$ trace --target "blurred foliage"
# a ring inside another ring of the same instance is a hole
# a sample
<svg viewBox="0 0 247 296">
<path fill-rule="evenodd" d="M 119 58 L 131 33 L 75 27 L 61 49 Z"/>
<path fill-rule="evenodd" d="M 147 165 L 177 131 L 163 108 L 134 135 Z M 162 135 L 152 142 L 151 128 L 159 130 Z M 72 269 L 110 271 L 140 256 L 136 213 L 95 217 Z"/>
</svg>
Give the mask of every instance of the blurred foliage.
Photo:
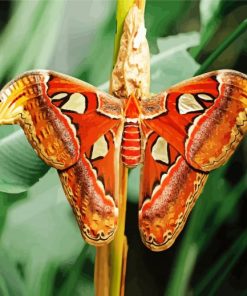
<svg viewBox="0 0 247 296">
<path fill-rule="evenodd" d="M 94 295 L 93 286 L 93 268 L 95 252 L 93 247 L 86 245 L 81 238 L 70 208 L 64 196 L 56 172 L 52 169 L 46 174 L 48 168 L 35 155 L 18 127 L 0 127 L 0 295 L 64 295 Z M 137 226 L 139 169 L 131 170 L 129 178 L 127 221 L 126 230 L 129 242 L 129 258 L 127 268 L 126 295 L 211 295 L 243 295 L 247 290 L 246 282 L 247 268 L 242 262 L 247 259 L 246 253 L 247 241 L 245 213 L 247 208 L 246 191 L 246 147 L 242 144 L 228 165 L 212 173 L 204 191 L 198 202 L 186 227 L 175 244 L 170 250 L 158 254 L 150 252 L 141 244 Z M 28 1 L 0 1 L 0 81 L 1 85 L 21 72 L 35 68 L 47 68 L 73 75 L 95 85 L 99 85 L 107 81 L 111 71 L 115 25 L 115 1 L 75 1 Z M 147 1 L 145 17 L 150 47 L 153 54 L 151 62 L 152 92 L 158 92 L 171 85 L 194 75 L 206 57 L 214 53 L 227 36 L 236 29 L 246 16 L 247 8 L 246 1 L 220 0 L 178 1 Z M 216 67 L 232 68 L 244 71 L 244 61 L 246 61 L 246 34 L 242 34 L 227 48 L 223 48 L 215 62 L 209 65 L 211 70 Z M 107 83 L 100 88 L 107 89 Z"/>
</svg>

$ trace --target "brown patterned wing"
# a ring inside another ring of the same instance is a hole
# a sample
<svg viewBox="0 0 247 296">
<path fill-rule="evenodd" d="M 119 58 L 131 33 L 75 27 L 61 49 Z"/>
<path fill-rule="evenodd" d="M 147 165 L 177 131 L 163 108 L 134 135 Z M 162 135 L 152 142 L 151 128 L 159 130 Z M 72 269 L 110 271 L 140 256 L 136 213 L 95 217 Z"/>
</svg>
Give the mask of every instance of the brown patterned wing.
<svg viewBox="0 0 247 296">
<path fill-rule="evenodd" d="M 96 246 L 100 246 L 110 242 L 113 238 L 117 226 L 118 210 L 118 199 L 119 185 L 120 140 L 119 131 L 116 129 L 109 131 L 98 139 L 92 147 L 82 155 L 76 164 L 66 170 L 59 171 L 59 175 L 67 197 L 71 205 L 76 217 L 83 237 L 87 242 Z"/>
<path fill-rule="evenodd" d="M 165 139 L 161 137 L 155 132 L 150 132 L 147 138 L 141 176 L 141 186 L 139 206 L 139 227 L 142 239 L 145 245 L 153 251 L 161 251 L 170 247 L 174 242 L 176 238 L 183 228 L 189 214 L 202 190 L 207 178 L 207 174 L 196 170 L 187 163 L 177 150 L 167 143 Z"/>
</svg>

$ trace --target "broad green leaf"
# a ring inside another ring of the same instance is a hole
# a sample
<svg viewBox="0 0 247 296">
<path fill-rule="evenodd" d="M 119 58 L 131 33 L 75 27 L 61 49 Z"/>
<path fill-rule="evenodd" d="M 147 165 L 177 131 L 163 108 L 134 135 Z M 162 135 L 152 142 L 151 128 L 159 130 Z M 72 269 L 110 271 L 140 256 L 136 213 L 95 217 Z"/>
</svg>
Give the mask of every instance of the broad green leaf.
<svg viewBox="0 0 247 296">
<path fill-rule="evenodd" d="M 11 18 L 3 33 L 1 34 L 0 39 L 0 63 L 1 67 L 0 72 L 0 82 L 4 76 L 5 77 L 8 72 L 13 69 L 13 66 L 18 64 L 18 60 L 20 56 L 25 50 L 27 44 L 29 44 L 33 29 L 36 25 L 37 20 L 42 16 L 45 8 L 49 3 L 46 1 L 27 1 L 23 0 L 21 1 L 14 1 L 15 8 Z"/>
<path fill-rule="evenodd" d="M 2 192 L 0 192 L 0 240 L 1 238 L 2 232 L 5 226 L 5 224 L 8 213 L 9 208 L 17 201 L 24 199 L 27 197 L 27 193 L 25 190 L 25 192 L 14 194 Z"/>
<path fill-rule="evenodd" d="M 182 81 L 193 76 L 194 72 L 199 68 L 199 66 L 187 51 L 190 48 L 195 46 L 199 44 L 199 34 L 196 32 L 190 32 L 188 33 L 180 34 L 163 38 L 158 39 L 159 54 L 152 56 L 151 63 L 151 91 L 156 93 L 164 90 L 168 87 L 174 84 Z"/>
<path fill-rule="evenodd" d="M 10 77 L 14 77 L 17 73 L 21 73 L 25 71 L 30 70 L 34 68 L 47 68 L 49 65 L 54 51 L 58 41 L 57 36 L 61 26 L 63 20 L 65 0 L 61 0 L 59 1 L 50 1 L 46 2 L 47 4 L 39 17 L 36 26 L 33 26 L 32 38 L 29 39 L 22 53 L 18 57 L 18 62 L 15 66 L 10 73 Z M 54 23 L 54 15 L 56 15 L 56 20 Z M 45 50 L 42 49 L 45 44 Z"/>
<path fill-rule="evenodd" d="M 75 261 L 70 267 L 67 272 L 67 276 L 65 278 L 59 291 L 59 296 L 76 295 L 82 295 L 94 296 L 94 289 L 93 278 L 94 272 L 93 267 L 93 263 L 95 259 L 95 248 L 87 244 L 85 244 L 79 255 Z"/>
<path fill-rule="evenodd" d="M 147 36 L 150 48 L 152 53 L 157 51 L 157 37 L 164 36 L 170 33 L 170 28 L 174 26 L 174 24 L 180 21 L 184 16 L 189 9 L 192 3 L 189 1 L 177 0 L 179 1 L 170 1 L 150 0 L 152 1 L 147 1 L 146 5 L 145 16 L 145 22 L 147 30 Z"/>
<path fill-rule="evenodd" d="M 140 166 L 130 170 L 129 172 L 128 179 L 128 188 L 127 193 L 128 201 L 135 202 L 133 203 L 138 203 L 140 187 L 140 174 L 141 170 Z"/>
<path fill-rule="evenodd" d="M 221 6 L 222 0 L 201 0 L 200 3 L 200 8 L 201 24 L 203 28 L 206 28 L 210 23 L 211 22 L 218 17 L 219 17 L 219 13 Z"/>
<path fill-rule="evenodd" d="M 51 169 L 40 181 L 29 190 L 27 199 L 15 203 L 9 210 L 5 229 L 2 235 L 2 244 L 8 248 L 11 247 L 17 261 L 21 261 L 25 258 L 38 256 L 39 260 L 44 261 L 65 262 L 77 254 L 83 246 L 84 242 L 80 236 L 79 228 L 78 228 L 69 205 L 66 199 L 55 169 Z M 17 243 L 22 240 L 22 244 Z"/>
<path fill-rule="evenodd" d="M 113 58 L 112 59 L 113 53 L 114 31 L 114 19 L 112 13 L 110 20 L 96 33 L 95 38 L 95 43 L 87 57 L 84 61 L 84 68 L 80 63 L 75 72 L 77 77 L 78 76 L 83 78 L 85 74 L 87 82 L 92 83 L 90 84 L 96 85 L 100 84 L 109 79 L 110 74 L 112 66 Z M 95 57 L 97 57 L 97 61 L 95 61 Z M 85 64 L 87 68 L 85 72 Z"/>
<path fill-rule="evenodd" d="M 27 263 L 25 267 L 25 283 L 27 292 L 26 293 L 27 296 L 37 295 L 42 296 L 54 296 L 53 292 L 55 281 L 55 276 L 58 269 L 58 265 L 55 262 L 42 260 L 41 261 L 39 257 L 34 257 L 36 258 L 30 258 L 25 262 Z"/>
<path fill-rule="evenodd" d="M 1 140 L 1 139 L 5 137 L 10 135 L 10 134 L 14 132 L 19 131 L 20 127 L 16 125 L 4 125 L 6 126 L 1 126 L 0 129 L 0 142 Z"/>
<path fill-rule="evenodd" d="M 63 20 L 58 37 L 57 43 L 50 66 L 52 69 L 66 73 L 72 74 L 79 78 L 83 78 L 88 82 L 97 85 L 99 82 L 98 76 L 104 76 L 103 81 L 108 79 L 110 72 L 106 73 L 107 67 L 101 67 L 101 60 L 105 64 L 104 56 L 107 60 L 111 60 L 112 56 L 109 46 L 111 47 L 114 36 L 114 23 L 113 21 L 112 26 L 108 26 L 109 19 L 113 18 L 113 13 L 116 4 L 114 0 L 103 1 L 93 0 L 85 0 L 81 1 L 68 1 L 65 8 L 66 12 L 63 16 Z M 108 30 L 113 30 L 113 34 L 109 43 Z M 86 78 L 80 75 L 86 71 L 87 73 Z M 94 74 L 89 74 L 92 70 Z"/>
<path fill-rule="evenodd" d="M 16 264 L 17 263 L 12 260 L 9 250 L 4 249 L 2 245 L 0 248 L 0 263 L 1 261 L 0 268 L 0 295 L 5 296 L 25 296 L 26 294 L 26 289 Z"/>
<path fill-rule="evenodd" d="M 47 172 L 49 168 L 43 161 L 38 158 L 36 154 L 27 141 L 22 131 L 19 130 L 6 137 L 0 141 L 0 164 L 1 162 L 0 171 L 0 191 L 11 193 L 17 193 L 25 191 L 31 186 L 35 183 Z"/>
<path fill-rule="evenodd" d="M 159 53 L 162 53 L 162 57 L 165 57 L 164 56 L 168 57 L 177 52 L 180 52 L 186 50 L 190 48 L 198 45 L 200 40 L 200 36 L 198 32 L 190 32 L 186 33 L 182 33 L 161 38 L 158 38 L 157 42 L 158 42 Z M 156 55 L 152 56 L 155 57 L 155 56 Z"/>
<path fill-rule="evenodd" d="M 182 51 L 180 52 L 174 53 L 170 59 L 166 58 L 162 59 L 157 58 L 153 64 L 151 74 L 151 92 L 156 93 L 163 91 L 170 86 L 183 81 L 183 80 L 191 78 L 196 71 L 200 67 L 190 55 L 187 51 Z"/>
<path fill-rule="evenodd" d="M 76 223 L 69 205 L 65 197 L 56 172 L 54 169 L 47 174 L 36 185 L 32 187 L 28 193 L 28 198 L 15 203 L 9 210 L 4 230 L 2 234 L 2 239 L 1 244 L 5 249 L 10 251 L 13 259 L 24 266 L 26 285 L 28 291 L 37 291 L 42 285 L 43 278 L 47 272 L 51 272 L 52 278 L 57 267 L 75 259 L 86 242 L 82 240 L 79 229 Z"/>
</svg>

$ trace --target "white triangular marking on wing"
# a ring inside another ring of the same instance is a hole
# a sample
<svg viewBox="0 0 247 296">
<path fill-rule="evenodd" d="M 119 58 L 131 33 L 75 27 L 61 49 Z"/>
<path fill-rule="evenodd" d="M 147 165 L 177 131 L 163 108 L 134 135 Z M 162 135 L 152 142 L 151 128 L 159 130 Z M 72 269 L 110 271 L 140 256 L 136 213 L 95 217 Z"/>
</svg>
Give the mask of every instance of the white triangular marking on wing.
<svg viewBox="0 0 247 296">
<path fill-rule="evenodd" d="M 69 99 L 62 107 L 62 109 L 70 111 L 78 112 L 76 113 L 82 114 L 85 112 L 86 108 L 86 99 L 82 94 L 78 93 L 75 93 L 71 95 Z"/>
<path fill-rule="evenodd" d="M 178 107 L 180 115 L 181 114 L 186 114 L 191 112 L 195 112 L 203 110 L 203 107 L 196 101 L 195 97 L 191 94 L 184 94 L 179 97 Z"/>
<path fill-rule="evenodd" d="M 151 153 L 153 158 L 157 161 L 161 161 L 167 164 L 169 163 L 168 147 L 168 143 L 167 142 L 164 138 L 160 137 L 159 137 L 152 148 L 152 152 Z"/>
<path fill-rule="evenodd" d="M 214 99 L 214 98 L 206 94 L 205 94 L 201 93 L 203 94 L 198 94 L 198 97 L 203 100 L 208 101 L 213 101 Z"/>
<path fill-rule="evenodd" d="M 104 157 L 108 152 L 108 146 L 107 142 L 105 138 L 105 136 L 101 136 L 95 143 L 93 146 L 93 149 L 91 158 L 92 160 L 97 158 L 100 157 Z"/>
<path fill-rule="evenodd" d="M 56 95 L 51 98 L 53 100 L 51 101 L 55 100 L 59 100 L 67 96 L 69 94 L 67 93 L 61 92 L 63 93 L 60 93 Z"/>
</svg>

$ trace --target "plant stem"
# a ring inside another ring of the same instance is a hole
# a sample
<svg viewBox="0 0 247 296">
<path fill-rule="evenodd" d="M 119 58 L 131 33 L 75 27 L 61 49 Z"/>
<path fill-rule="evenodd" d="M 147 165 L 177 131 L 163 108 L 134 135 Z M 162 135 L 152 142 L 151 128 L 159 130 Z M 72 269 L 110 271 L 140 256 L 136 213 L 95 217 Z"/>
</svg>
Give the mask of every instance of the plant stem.
<svg viewBox="0 0 247 296">
<path fill-rule="evenodd" d="M 127 255 L 127 240 L 124 235 L 127 197 L 127 182 L 128 170 L 121 163 L 120 168 L 120 183 L 121 185 L 119 189 L 119 210 L 118 227 L 113 242 L 105 246 L 96 248 L 95 277 L 95 296 L 107 296 L 111 295 L 113 296 L 124 295 L 124 280 L 123 275 L 125 275 Z M 117 25 L 114 44 L 113 63 L 113 68 L 116 62 L 119 50 L 124 21 L 130 9 L 136 1 L 134 0 L 117 0 L 117 6 L 116 17 Z"/>
<path fill-rule="evenodd" d="M 128 251 L 127 239 L 124 234 L 125 230 L 126 207 L 127 201 L 127 191 L 128 169 L 120 162 L 119 171 L 120 184 L 119 191 L 119 208 L 118 227 L 113 241 L 107 246 L 97 248 L 96 258 L 95 277 L 96 295 L 101 296 L 124 296 L 126 266 L 127 262 L 127 249 Z M 114 68 L 118 56 L 120 45 L 120 41 L 123 31 L 123 26 L 126 16 L 133 5 L 137 5 L 144 15 L 145 0 L 117 0 L 117 10 L 116 14 L 117 26 L 115 38 L 113 62 L 113 66 Z"/>
<path fill-rule="evenodd" d="M 105 246 L 96 248 L 96 255 L 95 264 L 94 275 L 95 295 L 98 296 L 109 296 L 109 280 L 110 282 L 109 274 L 110 276 L 109 267 L 109 249 L 108 245 Z"/>
<path fill-rule="evenodd" d="M 117 59 L 120 43 L 121 36 L 122 34 L 124 21 L 130 9 L 133 5 L 135 2 L 135 0 L 117 0 L 117 4 L 116 19 L 117 22 L 116 27 L 117 25 L 114 43 L 113 63 L 114 66 Z"/>
<path fill-rule="evenodd" d="M 137 5 L 139 9 L 140 9 L 144 12 L 146 0 L 117 0 L 117 10 L 116 15 L 117 25 L 114 44 L 113 64 L 114 65 L 117 59 L 120 43 L 121 36 L 122 34 L 124 21 L 131 7 L 135 4 Z"/>
<path fill-rule="evenodd" d="M 118 228 L 114 239 L 111 243 L 109 248 L 110 248 L 109 258 L 110 260 L 110 296 L 124 295 L 125 280 L 125 276 L 127 261 L 127 249 L 128 251 L 127 239 L 124 234 L 125 232 L 126 207 L 127 201 L 127 191 L 128 169 L 121 164 L 120 167 L 120 185 L 119 200 L 119 217 Z M 145 4 L 145 0 L 118 0 L 117 5 L 117 29 L 115 38 L 113 67 L 115 65 L 117 58 L 119 50 L 120 45 L 120 41 L 122 34 L 124 21 L 131 7 L 135 4 L 144 14 Z"/>
<path fill-rule="evenodd" d="M 119 215 L 118 228 L 116 232 L 114 240 L 110 244 L 109 248 L 110 252 L 109 254 L 110 264 L 110 296 L 124 295 L 124 283 L 125 279 L 123 275 L 125 274 L 126 265 L 127 257 L 127 250 L 128 248 L 127 244 L 127 240 L 124 234 L 125 232 L 126 205 L 127 203 L 127 187 L 128 169 L 122 165 L 120 169 L 120 176 L 121 184 L 119 196 Z"/>
<path fill-rule="evenodd" d="M 247 30 L 247 19 L 245 19 L 232 33 L 228 36 L 214 52 L 206 59 L 198 70 L 195 74 L 196 75 L 198 75 L 204 73 L 207 69 L 218 57 L 224 50 L 228 47 L 243 33 Z"/>
</svg>

